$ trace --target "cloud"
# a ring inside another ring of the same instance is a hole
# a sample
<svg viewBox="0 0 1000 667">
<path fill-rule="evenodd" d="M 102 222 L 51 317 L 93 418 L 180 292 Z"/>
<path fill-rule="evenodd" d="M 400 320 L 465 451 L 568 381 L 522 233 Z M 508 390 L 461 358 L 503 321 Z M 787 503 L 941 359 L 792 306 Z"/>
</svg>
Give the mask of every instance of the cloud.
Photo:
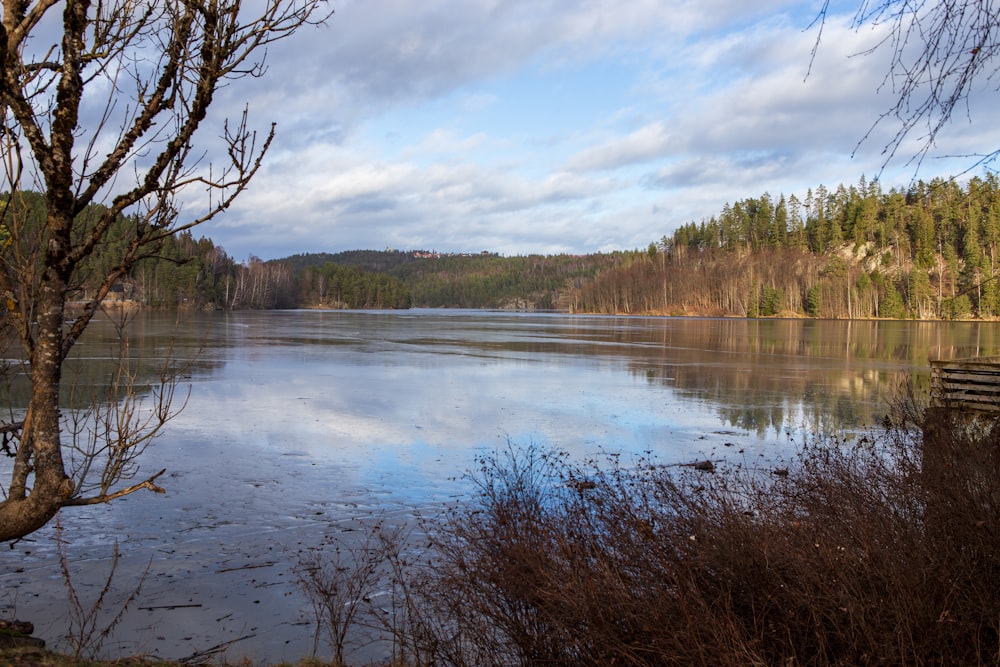
<svg viewBox="0 0 1000 667">
<path fill-rule="evenodd" d="M 443 156 L 468 153 L 482 146 L 488 137 L 484 132 L 478 132 L 471 136 L 457 137 L 454 131 L 444 128 L 436 128 L 417 145 L 405 148 L 401 155 L 405 158 L 424 155 Z"/>
<path fill-rule="evenodd" d="M 744 187 L 759 183 L 778 180 L 785 174 L 795 171 L 795 167 L 790 156 L 773 153 L 748 153 L 706 158 L 700 157 L 691 157 L 671 163 L 645 176 L 642 183 L 650 188 L 671 189 L 710 186 Z"/>
<path fill-rule="evenodd" d="M 221 91 L 224 111 L 250 106 L 252 117 L 277 120 L 279 136 L 249 192 L 205 231 L 237 258 L 253 253 L 266 258 L 307 251 L 394 247 L 460 251 L 485 249 L 510 254 L 533 252 L 585 252 L 642 247 L 686 222 L 715 215 L 726 202 L 763 193 L 799 194 L 819 184 L 851 183 L 882 168 L 882 149 L 897 128 L 891 121 L 872 127 L 893 100 L 891 88 L 881 87 L 887 66 L 884 54 L 857 56 L 881 37 L 877 31 L 853 31 L 848 16 L 829 16 L 816 60 L 809 64 L 817 33 L 806 29 L 813 15 L 791 0 L 749 3 L 732 0 L 632 0 L 628 2 L 549 0 L 341 0 L 328 27 L 303 32 L 271 50 L 268 76 Z M 955 118 L 929 162 L 933 177 L 957 163 L 938 156 L 1000 145 L 1000 132 L 992 123 Z M 905 183 L 913 169 L 892 166 L 883 179 Z M 975 100 L 979 109 L 991 109 L 998 95 L 990 89 Z"/>
<path fill-rule="evenodd" d="M 659 158 L 664 155 L 670 144 L 671 136 L 663 121 L 656 121 L 622 137 L 609 141 L 604 144 L 583 150 L 571 159 L 569 169 L 576 171 L 614 169 Z"/>
</svg>

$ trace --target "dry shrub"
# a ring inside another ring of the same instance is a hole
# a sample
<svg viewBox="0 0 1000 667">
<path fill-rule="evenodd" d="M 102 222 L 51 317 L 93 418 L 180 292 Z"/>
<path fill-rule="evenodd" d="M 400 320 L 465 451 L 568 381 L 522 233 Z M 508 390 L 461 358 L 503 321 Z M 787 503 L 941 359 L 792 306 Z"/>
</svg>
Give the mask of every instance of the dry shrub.
<svg viewBox="0 0 1000 667">
<path fill-rule="evenodd" d="M 1000 420 L 940 409 L 921 411 L 902 401 L 880 428 L 850 441 L 831 438 L 813 440 L 782 468 L 750 469 L 738 465 L 664 466 L 651 459 L 573 462 L 566 453 L 514 447 L 483 456 L 470 476 L 478 494 L 410 530 L 374 531 L 361 549 L 363 573 L 348 574 L 341 562 L 310 564 L 309 573 L 335 572 L 337 581 L 364 581 L 363 593 L 310 578 L 312 592 L 330 594 L 317 608 L 326 609 L 332 631 L 356 623 L 378 631 L 392 646 L 392 665 L 703 665 L 710 666 L 997 665 L 1000 657 Z M 349 620 L 334 616 L 354 605 L 369 605 Z M 332 632 L 333 642 L 342 646 L 346 635 Z M 367 596 L 377 578 L 378 596 Z"/>
<path fill-rule="evenodd" d="M 348 641 L 365 611 L 365 602 L 372 596 L 380 576 L 380 555 L 377 547 L 382 524 L 378 521 L 374 528 L 364 530 L 362 538 L 352 543 L 335 539 L 328 549 L 312 549 L 301 554 L 296 570 L 299 586 L 309 599 L 313 609 L 316 626 L 314 638 L 313 657 L 317 655 L 322 629 L 327 630 L 334 661 L 338 664 L 343 664 Z"/>
<path fill-rule="evenodd" d="M 431 546 L 393 580 L 407 592 L 397 642 L 411 647 L 403 657 L 411 664 L 488 665 L 997 665 L 1000 615 L 1000 429 L 995 422 L 937 409 L 924 419 L 926 439 L 901 421 L 849 442 L 829 438 L 808 444 L 786 470 L 749 470 L 735 465 L 712 472 L 659 465 L 653 461 L 573 463 L 565 454 L 513 448 L 483 458 L 473 477 L 480 497 L 423 526 Z"/>
</svg>

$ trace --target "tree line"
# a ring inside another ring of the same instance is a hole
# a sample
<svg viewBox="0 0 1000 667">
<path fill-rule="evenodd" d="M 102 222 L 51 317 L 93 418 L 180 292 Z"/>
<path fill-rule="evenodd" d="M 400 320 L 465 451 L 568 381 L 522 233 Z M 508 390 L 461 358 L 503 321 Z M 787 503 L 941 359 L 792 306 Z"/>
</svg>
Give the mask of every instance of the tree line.
<svg viewBox="0 0 1000 667">
<path fill-rule="evenodd" d="M 266 309 L 324 305 L 351 308 L 405 308 L 410 306 L 409 290 L 398 280 L 388 275 L 327 263 L 322 266 L 295 266 L 292 262 L 264 261 L 254 256 L 238 262 L 208 238 L 195 238 L 189 229 L 161 239 L 119 279 L 103 299 L 105 304 L 158 308 L 229 309 Z M 0 195 L 0 259 L 8 265 L 35 252 L 44 235 L 30 231 L 41 228 L 47 213 L 45 198 L 37 192 L 18 192 L 16 196 Z M 110 227 L 98 251 L 85 258 L 75 269 L 69 282 L 68 301 L 69 305 L 86 303 L 95 298 L 111 268 L 119 263 L 127 251 L 135 229 L 147 224 L 138 216 L 118 215 Z M 77 216 L 85 230 L 108 210 L 100 205 L 90 205 Z"/>
<path fill-rule="evenodd" d="M 996 318 L 1000 313 L 1000 181 L 993 173 L 963 183 L 939 178 L 885 191 L 877 181 L 861 178 L 856 185 L 809 189 L 804 197 L 765 194 L 724 205 L 719 213 L 700 222 L 688 222 L 643 250 L 583 255 L 531 255 L 506 257 L 491 253 L 445 254 L 429 251 L 368 250 L 304 254 L 267 262 L 253 256 L 238 262 L 208 238 L 195 239 L 189 230 L 165 238 L 124 276 L 105 299 L 147 307 L 216 309 L 457 307 L 582 312 L 760 317 L 785 315 L 830 318 Z M 100 288 L 109 268 L 126 252 L 131 230 L 145 223 L 124 214 L 115 221 L 100 250 L 81 263 L 72 277 L 72 297 L 86 303 Z M 34 238 L 23 230 L 44 220 L 46 203 L 40 194 L 20 192 L 16 201 L 4 200 L 3 230 L 16 223 L 21 229 L 18 239 Z M 80 217 L 99 219 L 103 212 L 98 204 L 84 209 Z M 3 253 L 27 253 L 33 250 L 6 242 Z"/>
<path fill-rule="evenodd" d="M 861 179 L 857 185 L 810 189 L 804 198 L 764 195 L 725 205 L 719 214 L 701 222 L 685 224 L 643 252 L 632 252 L 627 264 L 603 273 L 577 293 L 573 307 L 580 311 L 745 316 L 803 315 L 827 318 L 994 318 L 1000 315 L 1000 254 L 1000 182 L 994 173 L 962 183 L 940 178 L 884 191 L 878 182 Z"/>
<path fill-rule="evenodd" d="M 314 253 L 267 261 L 253 256 L 239 262 L 208 238 L 195 238 L 189 229 L 164 238 L 115 283 L 103 303 L 152 308 L 230 309 L 264 309 L 304 307 L 392 309 L 418 307 L 565 309 L 569 294 L 604 269 L 620 264 L 626 255 L 612 254 L 502 257 L 493 253 L 444 254 L 431 251 L 357 250 L 338 253 Z M 70 280 L 69 305 L 86 303 L 97 295 L 109 270 L 126 253 L 133 230 L 145 224 L 137 216 L 118 215 L 99 250 L 80 263 Z M 8 263 L 35 250 L 22 246 L 29 240 L 40 238 L 28 228 L 40 226 L 46 217 L 46 202 L 40 193 L 19 191 L 15 197 L 0 194 L 0 234 L 17 227 L 19 243 L 7 243 L 0 252 L 0 258 Z M 93 204 L 77 217 L 97 219 L 107 211 L 103 206 Z"/>
</svg>

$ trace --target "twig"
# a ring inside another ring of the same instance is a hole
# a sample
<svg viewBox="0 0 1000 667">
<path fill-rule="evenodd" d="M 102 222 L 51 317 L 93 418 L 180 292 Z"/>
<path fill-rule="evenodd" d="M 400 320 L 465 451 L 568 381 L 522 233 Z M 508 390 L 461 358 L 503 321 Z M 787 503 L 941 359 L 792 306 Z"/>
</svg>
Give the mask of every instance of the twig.
<svg viewBox="0 0 1000 667">
<path fill-rule="evenodd" d="M 224 573 L 245 570 L 269 567 L 275 565 L 275 561 L 268 561 L 268 562 L 257 564 L 250 564 L 217 570 L 216 573 Z"/>
<path fill-rule="evenodd" d="M 23 419 L 22 421 L 7 423 L 0 424 L 0 433 L 16 432 L 22 429 L 24 425 Z"/>
<path fill-rule="evenodd" d="M 240 641 L 256 637 L 256 634 L 249 634 L 238 638 L 221 643 L 207 649 L 195 653 L 178 661 L 181 664 L 201 664 L 208 658 L 225 650 L 230 646 Z"/>
<path fill-rule="evenodd" d="M 202 604 L 198 603 L 192 604 L 179 604 L 169 605 L 149 606 L 139 607 L 140 610 L 152 611 L 153 610 L 162 610 L 164 609 L 169 610 L 185 608 L 199 608 L 203 606 Z"/>
</svg>

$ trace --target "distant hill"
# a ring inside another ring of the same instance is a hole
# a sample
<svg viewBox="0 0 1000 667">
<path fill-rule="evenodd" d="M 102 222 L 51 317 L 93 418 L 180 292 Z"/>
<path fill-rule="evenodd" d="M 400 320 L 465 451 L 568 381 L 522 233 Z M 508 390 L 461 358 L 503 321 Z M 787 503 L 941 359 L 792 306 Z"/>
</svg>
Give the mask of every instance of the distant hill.
<svg viewBox="0 0 1000 667">
<path fill-rule="evenodd" d="M 514 309 L 571 309 L 573 296 L 583 283 L 593 279 L 600 271 L 620 265 L 626 261 L 623 253 L 597 254 L 580 256 L 570 255 L 503 257 L 493 253 L 439 253 L 425 250 L 397 251 L 354 250 L 340 253 L 298 254 L 275 262 L 287 268 L 300 282 L 300 297 L 307 303 L 322 302 L 324 283 L 316 280 L 317 272 L 330 265 L 353 268 L 369 274 L 381 273 L 398 280 L 409 289 L 412 306 L 423 307 L 501 308 Z"/>
<path fill-rule="evenodd" d="M 329 263 L 347 267 L 352 267 L 371 272 L 390 273 L 399 266 L 416 260 L 420 257 L 433 254 L 422 251 L 404 251 L 388 250 L 384 251 L 366 250 L 351 250 L 335 253 L 311 253 L 297 254 L 277 261 L 297 273 L 308 267 L 317 267 Z"/>
</svg>

